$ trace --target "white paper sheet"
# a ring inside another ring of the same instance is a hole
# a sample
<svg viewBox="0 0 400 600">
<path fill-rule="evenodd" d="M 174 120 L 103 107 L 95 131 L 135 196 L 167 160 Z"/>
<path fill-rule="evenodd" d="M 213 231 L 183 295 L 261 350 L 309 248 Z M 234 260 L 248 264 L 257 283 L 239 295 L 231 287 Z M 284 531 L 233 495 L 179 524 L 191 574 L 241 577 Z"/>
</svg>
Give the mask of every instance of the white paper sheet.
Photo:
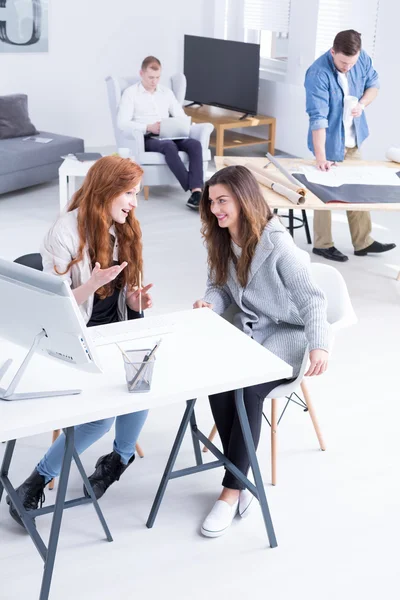
<svg viewBox="0 0 400 600">
<path fill-rule="evenodd" d="M 33 136 L 31 136 L 29 137 L 23 138 L 23 141 L 33 141 L 33 142 L 45 144 L 50 142 L 54 140 L 51 138 L 45 138 Z"/>
<path fill-rule="evenodd" d="M 337 187 L 345 184 L 382 185 L 400 186 L 400 179 L 397 175 L 395 169 L 383 167 L 366 167 L 360 166 L 354 167 L 332 166 L 330 170 L 326 172 L 319 171 L 315 166 L 301 166 L 297 171 L 305 175 L 309 182 L 333 187 Z"/>
</svg>

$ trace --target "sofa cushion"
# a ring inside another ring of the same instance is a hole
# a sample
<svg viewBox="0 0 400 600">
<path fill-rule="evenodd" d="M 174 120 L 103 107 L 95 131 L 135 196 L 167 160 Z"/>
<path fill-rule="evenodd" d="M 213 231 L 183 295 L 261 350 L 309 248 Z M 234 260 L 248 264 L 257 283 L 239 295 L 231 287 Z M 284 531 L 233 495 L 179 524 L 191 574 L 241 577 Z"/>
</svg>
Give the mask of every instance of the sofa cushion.
<svg viewBox="0 0 400 600">
<path fill-rule="evenodd" d="M 0 139 L 6 139 L 36 134 L 37 130 L 30 120 L 28 112 L 28 97 L 24 94 L 14 94 L 12 95 L 0 96 Z"/>
<path fill-rule="evenodd" d="M 32 141 L 24 141 L 21 137 L 12 139 L 0 140 L 0 175 L 11 173 L 52 163 L 62 164 L 62 160 L 61 156 L 71 153 L 80 152 L 84 151 L 84 143 L 82 139 L 73 137 L 65 136 L 47 132 L 40 132 L 37 137 L 52 138 L 51 142 L 45 144 Z"/>
</svg>

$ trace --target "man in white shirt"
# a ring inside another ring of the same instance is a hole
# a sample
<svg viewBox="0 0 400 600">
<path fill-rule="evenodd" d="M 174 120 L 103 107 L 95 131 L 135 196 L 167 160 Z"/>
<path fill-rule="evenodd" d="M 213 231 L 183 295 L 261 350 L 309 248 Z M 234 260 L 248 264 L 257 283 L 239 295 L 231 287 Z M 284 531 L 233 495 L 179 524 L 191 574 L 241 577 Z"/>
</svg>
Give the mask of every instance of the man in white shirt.
<svg viewBox="0 0 400 600">
<path fill-rule="evenodd" d="M 190 138 L 171 140 L 161 140 L 157 138 L 160 132 L 160 120 L 169 117 L 186 117 L 185 112 L 170 89 L 159 84 L 161 73 L 161 63 L 155 56 L 148 56 L 143 60 L 140 71 L 141 81 L 126 89 L 122 96 L 118 113 L 118 126 L 122 131 L 130 132 L 137 130 L 143 132 L 145 139 L 145 151 L 163 153 L 167 164 L 185 191 L 191 190 L 191 195 L 186 205 L 194 210 L 198 210 L 203 186 L 203 168 L 202 147 L 200 141 Z M 188 171 L 178 154 L 179 150 L 187 153 L 189 157 L 189 169 Z"/>
<path fill-rule="evenodd" d="M 337 162 L 350 159 L 359 158 L 358 150 L 369 133 L 364 109 L 377 97 L 379 85 L 378 75 L 372 65 L 371 59 L 361 46 L 361 35 L 353 30 L 338 32 L 334 40 L 333 47 L 315 61 L 307 71 L 305 80 L 306 98 L 306 109 L 310 119 L 308 138 L 308 147 L 315 154 L 317 168 L 322 171 L 327 171 Z M 396 244 L 386 244 L 374 241 L 371 235 L 371 220 L 369 212 L 359 211 L 346 211 L 355 255 L 364 256 L 370 253 L 382 253 L 394 248 Z M 330 260 L 341 262 L 347 261 L 348 257 L 335 248 L 332 236 L 330 211 L 314 211 L 314 244 L 313 253 Z"/>
</svg>

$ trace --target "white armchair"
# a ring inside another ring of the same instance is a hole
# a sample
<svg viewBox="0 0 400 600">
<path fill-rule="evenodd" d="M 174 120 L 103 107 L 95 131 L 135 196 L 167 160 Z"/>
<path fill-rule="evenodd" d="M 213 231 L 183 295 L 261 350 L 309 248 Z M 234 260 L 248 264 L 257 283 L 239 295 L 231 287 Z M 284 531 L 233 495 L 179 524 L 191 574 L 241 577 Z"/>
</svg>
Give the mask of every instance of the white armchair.
<svg viewBox="0 0 400 600">
<path fill-rule="evenodd" d="M 165 158 L 161 153 L 153 152 L 145 152 L 144 143 L 144 135 L 139 131 L 127 133 L 119 129 L 117 123 L 117 117 L 120 100 L 125 89 L 140 80 L 137 76 L 120 78 L 108 76 L 106 81 L 109 104 L 117 147 L 123 147 L 130 148 L 132 154 L 135 159 L 142 167 L 144 171 L 143 184 L 145 188 L 145 198 L 148 199 L 148 187 L 154 185 L 174 185 L 178 184 L 177 180 L 166 164 Z M 209 145 L 210 136 L 214 126 L 209 123 L 191 124 L 190 137 L 200 141 L 203 149 L 203 169 L 205 174 L 211 156 Z M 171 88 L 179 102 L 183 104 L 186 91 L 186 77 L 180 73 L 171 77 Z M 188 155 L 184 152 L 178 152 L 185 165 L 189 162 Z"/>
</svg>

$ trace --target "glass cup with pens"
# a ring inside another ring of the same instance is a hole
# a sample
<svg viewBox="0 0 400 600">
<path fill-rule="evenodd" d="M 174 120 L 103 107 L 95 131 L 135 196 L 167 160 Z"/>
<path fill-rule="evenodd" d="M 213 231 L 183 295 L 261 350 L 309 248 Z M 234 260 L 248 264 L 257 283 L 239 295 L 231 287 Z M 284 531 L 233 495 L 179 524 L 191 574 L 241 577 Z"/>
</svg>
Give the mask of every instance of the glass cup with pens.
<svg viewBox="0 0 400 600">
<path fill-rule="evenodd" d="M 155 355 L 162 341 L 160 338 L 152 349 L 140 349 L 124 350 L 118 343 L 117 345 L 123 356 L 126 378 L 128 388 L 129 392 L 141 393 L 150 391 L 155 359 Z"/>
</svg>

